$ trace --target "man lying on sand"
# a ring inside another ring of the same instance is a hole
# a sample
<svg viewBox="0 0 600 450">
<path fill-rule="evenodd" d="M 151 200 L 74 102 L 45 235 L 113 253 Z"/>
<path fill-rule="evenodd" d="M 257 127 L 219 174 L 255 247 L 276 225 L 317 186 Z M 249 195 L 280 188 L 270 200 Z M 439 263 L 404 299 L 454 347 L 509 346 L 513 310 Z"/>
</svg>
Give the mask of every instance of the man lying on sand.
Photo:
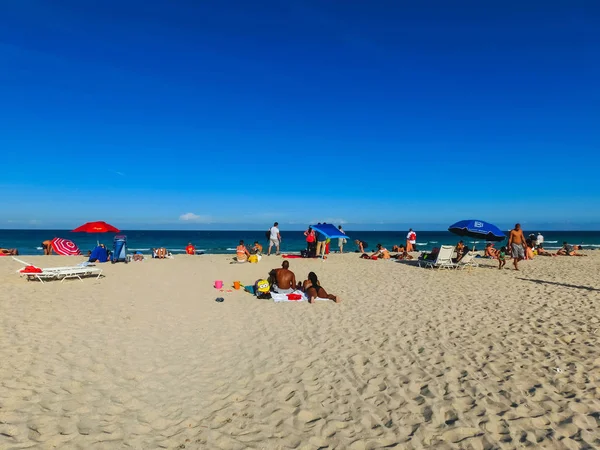
<svg viewBox="0 0 600 450">
<path fill-rule="evenodd" d="M 17 249 L 10 249 L 0 248 L 0 253 L 4 254 L 5 255 L 19 255 L 19 253 Z"/>
<path fill-rule="evenodd" d="M 556 256 L 556 254 L 552 254 L 552 253 L 547 251 L 543 248 L 543 244 L 539 244 L 537 248 L 537 255 L 540 256 Z"/>
<path fill-rule="evenodd" d="M 563 243 L 563 247 L 559 250 L 557 251 L 557 255 L 566 256 L 587 256 L 576 252 L 578 251 L 576 250 L 582 250 L 582 245 L 576 246 L 569 245 L 566 241 L 564 242 Z"/>
<path fill-rule="evenodd" d="M 309 299 L 309 303 L 314 303 L 317 297 L 320 298 L 326 298 L 338 303 L 342 300 L 333 295 L 327 293 L 323 287 L 321 286 L 315 273 L 311 271 L 308 275 L 308 279 L 304 281 L 303 286 L 305 292 Z"/>
</svg>

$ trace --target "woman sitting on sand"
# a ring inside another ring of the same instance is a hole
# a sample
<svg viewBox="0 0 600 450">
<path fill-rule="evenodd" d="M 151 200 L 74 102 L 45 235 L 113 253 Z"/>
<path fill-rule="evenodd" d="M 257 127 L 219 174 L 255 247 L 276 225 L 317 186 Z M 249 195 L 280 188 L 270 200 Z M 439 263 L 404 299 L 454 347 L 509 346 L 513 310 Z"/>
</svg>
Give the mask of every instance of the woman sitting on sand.
<svg viewBox="0 0 600 450">
<path fill-rule="evenodd" d="M 317 297 L 320 298 L 329 299 L 337 303 L 341 301 L 338 297 L 327 293 L 323 287 L 321 286 L 315 273 L 311 271 L 308 275 L 308 279 L 304 281 L 303 286 L 304 291 L 309 299 L 309 303 L 314 303 Z"/>
<path fill-rule="evenodd" d="M 163 259 L 167 256 L 167 252 L 166 248 L 162 247 L 160 248 L 152 249 L 153 253 L 153 258 Z"/>
<path fill-rule="evenodd" d="M 484 256 L 489 258 L 496 259 L 498 258 L 499 251 L 493 247 L 493 243 L 490 243 L 486 244 L 485 252 Z"/>
<path fill-rule="evenodd" d="M 532 260 L 534 257 L 533 245 L 532 243 L 528 243 L 525 247 L 525 252 L 526 260 Z"/>
<path fill-rule="evenodd" d="M 380 244 L 377 244 L 377 249 L 371 257 L 375 257 L 385 259 L 390 259 L 390 255 L 388 250 Z"/>
<path fill-rule="evenodd" d="M 240 240 L 239 244 L 236 248 L 236 259 L 238 263 L 246 262 L 250 254 L 245 245 L 244 241 Z"/>
<path fill-rule="evenodd" d="M 463 257 L 469 251 L 468 249 L 464 244 L 462 240 L 457 243 L 457 244 L 455 249 L 457 254 L 457 257 L 455 262 L 459 262 Z"/>
</svg>

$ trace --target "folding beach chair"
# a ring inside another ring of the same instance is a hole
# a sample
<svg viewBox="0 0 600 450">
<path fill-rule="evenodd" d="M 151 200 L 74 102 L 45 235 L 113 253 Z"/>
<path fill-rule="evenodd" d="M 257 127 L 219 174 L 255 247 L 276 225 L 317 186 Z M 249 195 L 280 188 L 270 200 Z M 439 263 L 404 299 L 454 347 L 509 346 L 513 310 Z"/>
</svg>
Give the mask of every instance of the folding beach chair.
<svg viewBox="0 0 600 450">
<path fill-rule="evenodd" d="M 468 267 L 478 267 L 478 264 L 475 259 L 476 255 L 476 253 L 470 251 L 466 254 L 465 254 L 457 264 L 457 268 L 462 269 L 464 269 Z"/>
<path fill-rule="evenodd" d="M 419 267 L 445 268 L 453 269 L 457 267 L 457 264 L 452 261 L 452 257 L 454 252 L 454 246 L 446 246 L 442 245 L 437 256 L 436 260 L 418 260 Z"/>
</svg>

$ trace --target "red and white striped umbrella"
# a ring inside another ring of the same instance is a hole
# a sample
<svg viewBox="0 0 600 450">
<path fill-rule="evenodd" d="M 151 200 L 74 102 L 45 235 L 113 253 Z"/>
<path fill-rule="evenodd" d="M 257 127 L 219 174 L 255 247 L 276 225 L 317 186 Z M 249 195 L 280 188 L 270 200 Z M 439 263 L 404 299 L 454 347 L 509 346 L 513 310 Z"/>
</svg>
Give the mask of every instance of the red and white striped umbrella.
<svg viewBox="0 0 600 450">
<path fill-rule="evenodd" d="M 80 250 L 73 241 L 61 238 L 54 238 L 51 242 L 52 248 L 58 255 L 69 256 L 79 255 L 81 254 Z"/>
</svg>

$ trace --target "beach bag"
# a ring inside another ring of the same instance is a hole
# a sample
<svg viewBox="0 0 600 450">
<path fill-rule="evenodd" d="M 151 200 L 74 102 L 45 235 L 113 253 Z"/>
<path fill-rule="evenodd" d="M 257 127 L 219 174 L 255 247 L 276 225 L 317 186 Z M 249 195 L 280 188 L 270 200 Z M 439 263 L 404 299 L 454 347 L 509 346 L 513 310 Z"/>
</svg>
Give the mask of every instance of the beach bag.
<svg viewBox="0 0 600 450">
<path fill-rule="evenodd" d="M 252 254 L 254 255 L 249 256 L 248 261 L 250 263 L 258 263 L 258 256 L 256 254 Z"/>
<path fill-rule="evenodd" d="M 300 254 L 302 258 L 307 258 L 309 257 L 308 252 L 307 250 L 301 250 Z"/>
</svg>

